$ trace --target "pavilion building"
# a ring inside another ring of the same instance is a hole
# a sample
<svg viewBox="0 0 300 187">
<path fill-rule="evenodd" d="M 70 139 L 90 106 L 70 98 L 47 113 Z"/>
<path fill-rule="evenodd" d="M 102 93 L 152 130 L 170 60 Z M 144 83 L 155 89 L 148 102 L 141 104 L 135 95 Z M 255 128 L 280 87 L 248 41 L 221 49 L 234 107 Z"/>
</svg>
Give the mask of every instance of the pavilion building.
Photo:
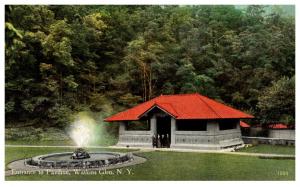
<svg viewBox="0 0 300 187">
<path fill-rule="evenodd" d="M 220 103 L 202 95 L 196 93 L 194 94 L 162 95 L 140 104 L 134 107 L 104 119 L 108 122 L 118 122 L 119 126 L 119 140 L 116 146 L 135 147 L 152 147 L 153 136 L 162 135 L 170 137 L 170 148 L 185 148 L 211 150 L 216 150 L 239 147 L 244 145 L 241 135 L 240 122 L 241 119 L 253 118 L 253 116 Z M 133 124 L 138 124 L 144 126 L 143 130 L 130 130 Z"/>
</svg>

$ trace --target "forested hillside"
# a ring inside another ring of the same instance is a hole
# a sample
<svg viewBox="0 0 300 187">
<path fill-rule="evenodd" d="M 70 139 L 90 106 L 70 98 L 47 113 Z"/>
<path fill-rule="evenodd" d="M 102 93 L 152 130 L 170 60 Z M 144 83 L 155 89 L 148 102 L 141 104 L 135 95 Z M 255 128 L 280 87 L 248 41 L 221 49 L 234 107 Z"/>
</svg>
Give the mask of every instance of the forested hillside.
<svg viewBox="0 0 300 187">
<path fill-rule="evenodd" d="M 254 115 L 256 119 L 250 123 L 284 122 L 294 125 L 295 110 L 295 18 L 284 15 L 279 11 L 266 15 L 262 6 L 249 6 L 244 11 L 233 6 L 5 6 L 5 104 L 6 126 L 36 125 L 46 127 L 52 126 L 62 128 L 69 124 L 72 115 L 80 111 L 92 111 L 104 117 L 162 94 L 192 93 L 197 92 Z"/>
</svg>

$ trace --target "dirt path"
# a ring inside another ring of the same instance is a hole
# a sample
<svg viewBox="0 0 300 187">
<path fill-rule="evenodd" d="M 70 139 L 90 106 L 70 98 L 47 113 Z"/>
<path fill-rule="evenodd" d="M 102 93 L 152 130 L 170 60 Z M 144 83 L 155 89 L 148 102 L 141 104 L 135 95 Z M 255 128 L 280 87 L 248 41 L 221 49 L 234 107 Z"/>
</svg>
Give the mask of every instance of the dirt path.
<svg viewBox="0 0 300 187">
<path fill-rule="evenodd" d="M 239 152 L 231 152 L 227 150 L 226 151 L 222 150 L 218 151 L 202 150 L 184 149 L 161 148 L 151 148 L 137 147 L 127 148 L 115 146 L 89 146 L 85 148 L 101 148 L 120 149 L 128 149 L 126 150 L 135 149 L 139 149 L 136 151 L 132 151 L 132 153 L 150 152 L 153 151 L 160 151 L 179 152 L 188 152 L 207 153 L 227 154 L 246 156 L 253 156 L 267 158 L 295 158 L 295 155 L 282 154 L 264 153 L 259 153 Z M 4 145 L 7 147 L 35 147 L 39 148 L 48 147 L 52 148 L 51 147 L 71 148 L 75 148 L 78 146 L 65 146 L 43 145 Z"/>
</svg>

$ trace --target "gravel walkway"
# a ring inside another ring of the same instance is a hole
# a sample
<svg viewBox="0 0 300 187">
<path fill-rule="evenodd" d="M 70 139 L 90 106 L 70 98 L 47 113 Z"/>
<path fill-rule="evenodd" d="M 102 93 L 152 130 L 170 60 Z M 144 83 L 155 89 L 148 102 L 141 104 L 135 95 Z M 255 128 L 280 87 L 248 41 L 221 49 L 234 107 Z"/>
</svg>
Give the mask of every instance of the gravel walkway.
<svg viewBox="0 0 300 187">
<path fill-rule="evenodd" d="M 237 152 L 229 150 L 205 150 L 187 149 L 181 149 L 175 148 L 177 149 L 167 148 L 148 148 L 138 147 L 134 147 L 135 148 L 140 150 L 134 152 L 144 152 L 157 151 L 176 152 L 191 152 L 204 153 L 208 153 L 227 154 L 237 155 L 248 156 L 265 157 L 276 158 L 295 158 L 295 155 L 282 154 L 264 153 L 259 153 L 241 152 Z M 123 147 L 111 146 L 108 148 L 125 149 L 127 149 Z M 133 146 L 132 148 L 133 150 Z"/>
<path fill-rule="evenodd" d="M 208 153 L 228 154 L 239 155 L 248 156 L 273 157 L 296 158 L 295 157 L 295 155 L 282 154 L 264 153 L 260 153 L 240 152 L 233 152 L 230 150 L 206 150 L 186 149 L 181 149 L 175 148 L 177 149 L 167 148 L 154 148 L 136 147 L 132 147 L 128 148 L 115 146 L 88 146 L 85 148 L 101 148 L 120 149 L 125 149 L 129 150 L 134 149 L 139 149 L 136 151 L 131 152 L 133 153 L 146 152 L 157 151 L 161 151 L 180 152 L 189 152 Z M 77 146 L 67 146 L 41 145 L 4 145 L 7 147 L 35 147 L 39 148 L 48 147 L 52 148 L 50 147 L 56 148 L 54 147 L 69 148 L 77 148 Z"/>
</svg>

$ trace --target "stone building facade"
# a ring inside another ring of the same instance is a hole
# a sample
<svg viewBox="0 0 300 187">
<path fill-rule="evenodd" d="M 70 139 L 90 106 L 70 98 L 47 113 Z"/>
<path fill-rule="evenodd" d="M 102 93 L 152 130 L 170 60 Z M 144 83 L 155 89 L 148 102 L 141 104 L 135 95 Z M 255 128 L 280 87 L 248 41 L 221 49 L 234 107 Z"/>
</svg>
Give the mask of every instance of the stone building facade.
<svg viewBox="0 0 300 187">
<path fill-rule="evenodd" d="M 244 145 L 242 140 L 239 120 L 237 120 L 234 128 L 222 130 L 220 129 L 218 120 L 210 120 L 206 121 L 207 125 L 206 130 L 180 130 L 177 128 L 176 121 L 177 120 L 170 116 L 170 138 L 171 136 L 170 147 L 173 148 L 188 148 L 195 149 L 212 150 L 216 150 L 235 147 Z M 117 146 L 132 147 L 153 147 L 152 142 L 152 137 L 158 134 L 157 130 L 156 117 L 155 115 L 150 118 L 150 130 L 126 130 L 127 122 L 120 122 L 119 131 L 119 140 Z M 167 126 L 169 124 L 163 124 Z"/>
<path fill-rule="evenodd" d="M 117 122 L 119 125 L 119 140 L 116 146 L 133 147 L 153 147 L 153 137 L 157 137 L 157 135 L 164 136 L 168 135 L 170 138 L 170 148 L 196 149 L 209 150 L 217 150 L 231 148 L 236 148 L 244 145 L 241 137 L 240 118 L 252 118 L 252 116 L 241 112 L 207 98 L 198 94 L 186 94 L 184 95 L 178 95 L 159 97 L 151 103 L 144 103 L 133 108 L 128 111 L 122 112 L 106 119 L 106 121 L 113 122 Z M 130 129 L 131 123 L 134 121 L 144 121 L 140 124 L 146 127 L 142 130 L 134 130 Z M 189 107 L 193 108 L 191 111 Z"/>
</svg>

